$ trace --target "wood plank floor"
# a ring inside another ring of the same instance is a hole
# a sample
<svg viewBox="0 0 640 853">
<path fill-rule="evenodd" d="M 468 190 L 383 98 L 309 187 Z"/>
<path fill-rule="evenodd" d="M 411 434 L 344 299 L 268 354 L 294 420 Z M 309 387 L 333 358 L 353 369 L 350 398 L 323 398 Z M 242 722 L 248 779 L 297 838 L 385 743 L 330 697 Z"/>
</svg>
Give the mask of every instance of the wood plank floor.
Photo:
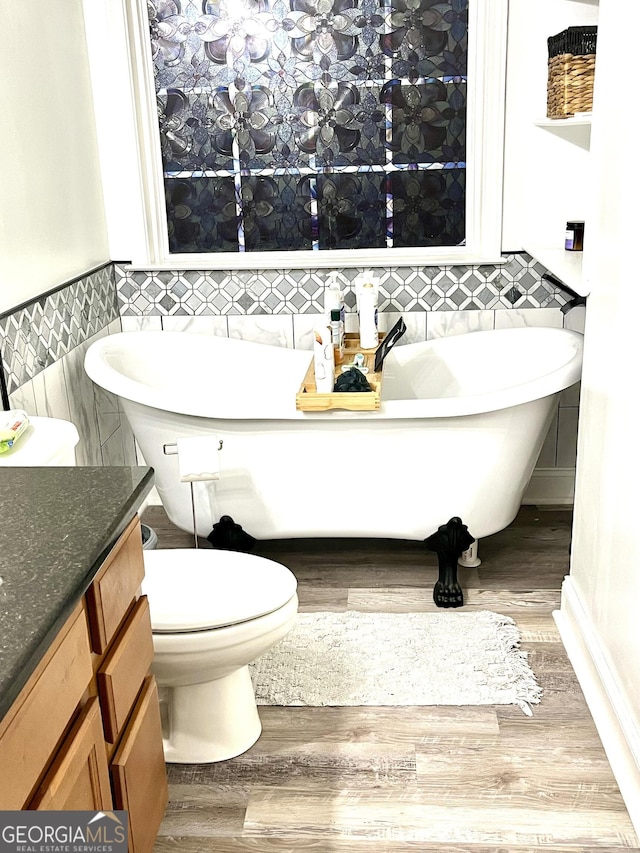
<svg viewBox="0 0 640 853">
<path fill-rule="evenodd" d="M 512 706 L 346 708 L 260 707 L 264 733 L 252 749 L 236 759 L 211 765 L 169 765 L 170 801 L 153 853 L 237 853 L 241 851 L 339 853 L 401 853 L 408 851 L 507 853 L 636 850 L 640 847 L 580 689 L 563 648 L 551 612 L 559 607 L 561 582 L 568 570 L 571 515 L 567 509 L 524 507 L 510 528 L 480 542 L 481 567 L 459 571 L 467 609 L 491 609 L 513 617 L 521 630 L 524 650 L 545 694 L 531 719 Z M 299 581 L 300 610 L 407 612 L 436 610 L 431 597 L 437 570 L 436 557 L 419 543 L 406 541 L 319 539 L 259 542 L 256 552 L 289 566 Z M 193 538 L 171 526 L 161 508 L 149 507 L 142 518 L 158 533 L 159 547 L 191 547 Z"/>
</svg>

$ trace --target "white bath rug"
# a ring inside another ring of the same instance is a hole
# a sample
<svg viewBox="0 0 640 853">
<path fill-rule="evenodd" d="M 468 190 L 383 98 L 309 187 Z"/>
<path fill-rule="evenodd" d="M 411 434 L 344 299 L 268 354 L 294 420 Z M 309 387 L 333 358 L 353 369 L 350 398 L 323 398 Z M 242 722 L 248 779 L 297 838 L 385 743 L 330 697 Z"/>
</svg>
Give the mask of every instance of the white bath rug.
<svg viewBox="0 0 640 853">
<path fill-rule="evenodd" d="M 306 706 L 399 705 L 519 705 L 528 716 L 532 714 L 531 705 L 540 702 L 541 690 L 528 664 L 526 653 L 520 650 L 520 633 L 513 620 L 490 611 L 397 614 L 348 611 L 344 613 L 320 612 L 298 614 L 297 624 L 280 643 L 250 666 L 258 705 Z"/>
</svg>

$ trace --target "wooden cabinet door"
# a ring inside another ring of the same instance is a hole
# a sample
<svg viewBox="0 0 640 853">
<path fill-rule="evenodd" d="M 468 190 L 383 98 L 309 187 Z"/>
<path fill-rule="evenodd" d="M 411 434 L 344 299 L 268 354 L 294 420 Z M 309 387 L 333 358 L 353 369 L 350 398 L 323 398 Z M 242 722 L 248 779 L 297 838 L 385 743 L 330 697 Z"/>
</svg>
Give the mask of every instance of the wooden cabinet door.
<svg viewBox="0 0 640 853">
<path fill-rule="evenodd" d="M 117 810 L 127 810 L 129 814 L 129 853 L 151 853 L 168 800 L 168 791 L 157 686 L 152 675 L 146 678 L 140 695 L 111 764 L 115 806 Z"/>
<path fill-rule="evenodd" d="M 91 680 L 92 666 L 85 612 L 82 607 L 78 605 L 5 718 L 0 724 L 0 810 L 23 809 L 37 790 L 49 763 L 64 741 L 66 731 Z"/>
<path fill-rule="evenodd" d="M 144 576 L 143 550 L 139 517 L 135 516 L 105 560 L 86 594 L 89 623 L 93 651 L 98 654 L 103 654 L 115 636 L 131 604 L 135 600 Z"/>
<path fill-rule="evenodd" d="M 32 810 L 112 810 L 112 800 L 100 710 L 97 698 L 93 697 L 86 704 L 61 749 L 44 781 L 29 806 Z"/>
<path fill-rule="evenodd" d="M 153 658 L 153 643 L 148 600 L 146 596 L 142 596 L 135 605 L 126 622 L 110 649 L 97 674 L 97 682 L 106 740 L 111 744 L 115 744 L 120 736 L 145 678 L 149 671 Z"/>
</svg>

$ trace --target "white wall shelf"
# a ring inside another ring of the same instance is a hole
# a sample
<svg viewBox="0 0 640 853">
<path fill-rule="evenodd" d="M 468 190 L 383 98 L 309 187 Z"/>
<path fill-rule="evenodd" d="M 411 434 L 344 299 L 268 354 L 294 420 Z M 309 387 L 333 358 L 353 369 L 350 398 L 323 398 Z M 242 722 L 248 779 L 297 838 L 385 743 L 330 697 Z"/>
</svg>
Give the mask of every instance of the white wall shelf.
<svg viewBox="0 0 640 853">
<path fill-rule="evenodd" d="M 526 251 L 547 268 L 551 274 L 557 278 L 578 295 L 588 296 L 590 290 L 582 275 L 582 252 L 576 252 L 568 251 L 563 248 L 547 247 L 532 244 L 525 246 Z"/>
<path fill-rule="evenodd" d="M 553 119 L 545 118 L 534 120 L 534 126 L 541 128 L 571 144 L 578 146 L 588 152 L 590 148 L 591 128 L 591 112 L 562 119 Z"/>
<path fill-rule="evenodd" d="M 592 112 L 573 115 L 563 119 L 541 118 L 534 121 L 534 125 L 547 128 L 552 128 L 560 130 L 575 127 L 590 127 L 592 119 Z"/>
</svg>

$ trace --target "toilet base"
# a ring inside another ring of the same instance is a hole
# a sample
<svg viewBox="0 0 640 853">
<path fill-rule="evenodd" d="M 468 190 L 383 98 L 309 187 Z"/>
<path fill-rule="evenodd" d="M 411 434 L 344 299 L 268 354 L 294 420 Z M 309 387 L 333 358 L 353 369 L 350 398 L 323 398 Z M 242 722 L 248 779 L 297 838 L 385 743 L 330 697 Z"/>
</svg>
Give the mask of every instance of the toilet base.
<svg viewBox="0 0 640 853">
<path fill-rule="evenodd" d="M 236 757 L 246 751 L 257 741 L 262 729 L 248 666 L 244 666 L 216 680 L 188 686 L 164 687 L 161 691 L 161 706 L 166 737 L 163 741 L 166 763 L 212 763 Z"/>
</svg>

